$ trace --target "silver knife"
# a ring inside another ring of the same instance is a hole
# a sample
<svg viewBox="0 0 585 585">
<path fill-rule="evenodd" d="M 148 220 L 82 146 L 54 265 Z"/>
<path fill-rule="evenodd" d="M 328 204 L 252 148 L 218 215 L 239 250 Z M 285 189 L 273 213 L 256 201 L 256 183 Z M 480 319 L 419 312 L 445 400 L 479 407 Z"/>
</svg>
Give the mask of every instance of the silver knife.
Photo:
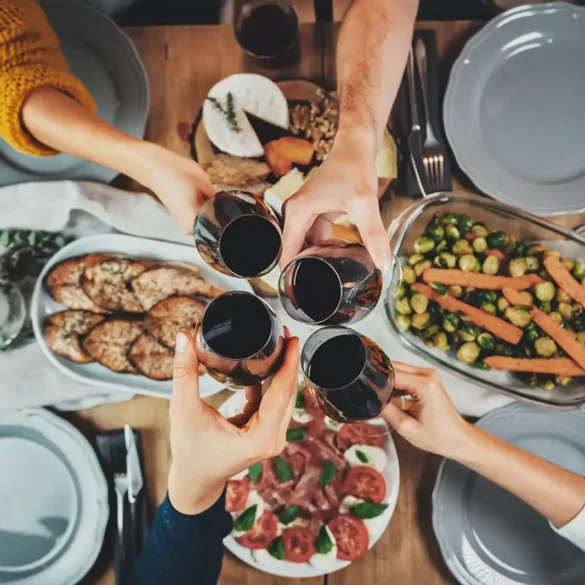
<svg viewBox="0 0 585 585">
<path fill-rule="evenodd" d="M 128 497 L 130 504 L 130 512 L 131 516 L 130 529 L 130 544 L 128 553 L 128 561 L 129 565 L 134 562 L 137 555 L 137 549 L 138 545 L 136 509 L 137 498 L 143 488 L 144 484 L 141 467 L 133 431 L 129 425 L 124 425 L 124 432 L 127 455 L 126 463 L 129 487 L 128 492 Z"/>
<path fill-rule="evenodd" d="M 427 197 L 427 193 L 424 187 L 424 180 L 426 176 L 425 170 L 423 164 L 423 145 L 421 129 L 419 122 L 414 70 L 414 59 L 412 47 L 411 47 L 406 67 L 408 98 L 410 106 L 411 118 L 411 130 L 408 139 L 408 143 L 410 154 L 410 158 L 416 181 L 423 197 Z"/>
</svg>

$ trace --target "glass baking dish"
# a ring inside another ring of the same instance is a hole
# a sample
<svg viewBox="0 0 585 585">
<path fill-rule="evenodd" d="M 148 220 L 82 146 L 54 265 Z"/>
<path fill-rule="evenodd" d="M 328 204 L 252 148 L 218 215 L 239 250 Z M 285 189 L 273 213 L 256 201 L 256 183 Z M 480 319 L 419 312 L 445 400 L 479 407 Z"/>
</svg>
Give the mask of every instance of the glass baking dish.
<svg viewBox="0 0 585 585">
<path fill-rule="evenodd" d="M 484 222 L 491 231 L 499 230 L 529 242 L 546 242 L 550 249 L 559 251 L 562 256 L 585 263 L 585 238 L 576 233 L 512 207 L 498 203 L 483 197 L 450 193 L 435 195 L 415 202 L 391 222 L 388 232 L 391 248 L 402 262 L 412 253 L 414 240 L 424 233 L 426 226 L 435 214 L 455 213 L 468 215 L 475 221 Z M 396 266 L 392 272 L 390 285 L 384 300 L 384 307 L 387 320 L 392 330 L 405 347 L 415 352 L 433 364 L 485 387 L 501 392 L 512 397 L 543 406 L 559 409 L 576 409 L 585 404 L 585 377 L 576 379 L 567 387 L 555 387 L 552 391 L 536 387 L 529 387 L 507 372 L 495 370 L 485 371 L 459 361 L 454 353 L 427 347 L 420 338 L 409 332 L 402 333 L 396 323 L 396 300 L 393 295 L 399 283 L 400 271 Z"/>
</svg>

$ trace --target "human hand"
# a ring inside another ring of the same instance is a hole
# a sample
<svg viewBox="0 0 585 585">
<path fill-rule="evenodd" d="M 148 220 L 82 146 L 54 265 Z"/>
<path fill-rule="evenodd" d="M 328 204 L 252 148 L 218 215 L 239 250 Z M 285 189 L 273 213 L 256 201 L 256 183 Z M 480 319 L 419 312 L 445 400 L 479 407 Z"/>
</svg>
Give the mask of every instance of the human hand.
<svg viewBox="0 0 585 585">
<path fill-rule="evenodd" d="M 471 427 L 461 416 L 447 395 L 440 376 L 435 370 L 394 362 L 395 372 L 395 387 L 411 396 L 412 400 L 404 398 L 403 402 L 405 410 L 402 410 L 393 403 L 389 404 L 381 415 L 397 433 L 418 448 L 450 458 L 455 458 L 464 446 Z"/>
<path fill-rule="evenodd" d="M 348 213 L 356 224 L 365 245 L 378 268 L 385 270 L 391 266 L 391 255 L 385 229 L 381 219 L 377 195 L 378 181 L 375 165 L 375 150 L 352 140 L 344 142 L 338 134 L 336 143 L 329 157 L 302 188 L 285 203 L 285 223 L 283 237 L 283 252 L 280 264 L 283 268 L 301 251 L 307 234 L 317 219 L 324 217 L 332 220 L 336 215 Z M 325 235 L 320 239 L 328 239 Z"/>
<path fill-rule="evenodd" d="M 283 365 L 267 385 L 267 389 L 261 399 L 260 388 L 250 388 L 245 392 L 249 401 L 242 415 L 233 420 L 228 420 L 201 399 L 199 393 L 198 363 L 192 338 L 181 332 L 177 338 L 174 372 L 173 391 L 170 408 L 172 462 L 169 477 L 169 498 L 173 506 L 181 513 L 192 515 L 208 509 L 220 496 L 229 478 L 253 464 L 279 454 L 285 446 L 286 433 L 296 401 L 299 351 L 297 338 L 287 338 Z"/>
</svg>

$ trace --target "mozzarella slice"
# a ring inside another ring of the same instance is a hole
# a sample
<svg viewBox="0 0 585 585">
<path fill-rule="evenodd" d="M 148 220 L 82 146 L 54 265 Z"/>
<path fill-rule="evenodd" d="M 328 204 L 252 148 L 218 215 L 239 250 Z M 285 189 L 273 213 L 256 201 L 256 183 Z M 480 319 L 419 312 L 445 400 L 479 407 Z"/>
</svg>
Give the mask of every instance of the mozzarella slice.
<svg viewBox="0 0 585 585">
<path fill-rule="evenodd" d="M 244 470 L 238 473 L 231 477 L 232 480 L 240 480 L 244 478 L 248 475 L 249 470 L 247 469 Z"/>
<path fill-rule="evenodd" d="M 336 540 L 331 532 L 328 527 L 325 527 L 328 536 L 333 543 L 333 547 L 328 553 L 324 554 L 316 552 L 309 561 L 309 563 L 317 568 L 326 568 L 333 564 L 336 560 L 337 556 L 337 551 Z"/>
<path fill-rule="evenodd" d="M 292 417 L 294 421 L 301 424 L 305 424 L 311 422 L 314 418 L 303 408 L 295 408 L 293 412 L 293 417 Z"/>
<path fill-rule="evenodd" d="M 350 495 L 348 495 L 341 501 L 340 506 L 340 510 L 339 510 L 341 514 L 350 514 L 351 507 L 359 503 L 363 503 L 365 501 Z"/>
<path fill-rule="evenodd" d="M 342 428 L 344 423 L 339 422 L 327 416 L 324 417 L 324 422 L 327 428 L 334 431 L 338 431 Z"/>
<path fill-rule="evenodd" d="M 350 495 L 347 495 L 342 501 L 340 505 L 340 513 L 345 514 L 351 514 L 351 508 L 357 504 L 361 503 L 365 503 L 365 501 Z M 371 519 L 362 519 L 368 531 L 372 535 L 377 534 L 379 530 L 383 517 L 383 513 L 379 516 Z"/>
<path fill-rule="evenodd" d="M 385 452 L 382 448 L 366 445 L 354 445 L 347 450 L 344 454 L 344 458 L 348 461 L 351 466 L 368 466 L 373 468 L 380 472 L 382 472 L 386 465 L 387 461 L 387 456 Z M 358 452 L 365 456 L 365 457 L 368 460 L 364 461 L 359 457 Z"/>
<path fill-rule="evenodd" d="M 272 556 L 267 549 L 260 549 L 256 550 L 252 550 L 252 556 L 256 563 L 265 565 L 266 564 L 270 564 L 274 562 L 278 562 L 278 559 Z"/>
<path fill-rule="evenodd" d="M 259 157 L 264 155 L 263 148 L 244 111 L 249 112 L 268 122 L 283 128 L 288 128 L 289 112 L 287 100 L 282 92 L 275 83 L 263 76 L 255 74 L 242 73 L 226 77 L 209 90 L 208 97 L 216 99 L 225 109 L 229 92 L 234 97 L 234 107 L 235 119 L 240 131 L 235 130 L 228 122 L 225 115 L 211 101 L 206 99 L 203 108 L 203 122 L 208 136 L 212 143 L 220 150 L 235 156 L 248 157 Z"/>
<path fill-rule="evenodd" d="M 255 514 L 254 523 L 255 524 L 263 513 L 266 506 L 264 501 L 259 494 L 255 490 L 251 490 L 249 494 L 243 511 L 233 518 L 236 518 L 251 507 L 255 505 L 257 506 Z M 240 537 L 248 531 L 238 531 L 234 529 L 232 533 L 235 538 Z"/>
</svg>

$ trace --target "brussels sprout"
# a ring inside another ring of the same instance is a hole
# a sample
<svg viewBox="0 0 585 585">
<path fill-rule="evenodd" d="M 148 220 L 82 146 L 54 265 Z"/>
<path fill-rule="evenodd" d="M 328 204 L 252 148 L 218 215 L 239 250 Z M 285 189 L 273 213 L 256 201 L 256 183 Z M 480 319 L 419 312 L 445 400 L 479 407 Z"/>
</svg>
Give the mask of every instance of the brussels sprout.
<svg viewBox="0 0 585 585">
<path fill-rule="evenodd" d="M 472 219 L 466 215 L 461 215 L 459 219 L 458 225 L 459 231 L 460 229 L 461 234 L 465 234 L 471 231 L 472 227 L 474 223 Z"/>
<path fill-rule="evenodd" d="M 495 343 L 494 338 L 491 334 L 487 332 L 482 332 L 477 338 L 477 343 L 481 349 L 488 350 L 493 350 Z"/>
<path fill-rule="evenodd" d="M 534 323 L 530 323 L 525 329 L 524 331 L 524 335 L 523 337 L 525 341 L 534 342 L 540 335 Z"/>
<path fill-rule="evenodd" d="M 449 224 L 445 228 L 445 237 L 450 240 L 458 240 L 461 238 L 461 234 L 457 227 L 454 225 Z"/>
<path fill-rule="evenodd" d="M 396 291 L 395 296 L 397 300 L 401 299 L 405 296 L 406 292 L 406 288 L 404 283 L 402 282 L 401 282 Z"/>
<path fill-rule="evenodd" d="M 463 294 L 463 290 L 461 286 L 457 285 L 452 285 L 450 286 L 449 287 L 449 294 L 455 298 L 460 298 Z"/>
<path fill-rule="evenodd" d="M 536 339 L 534 343 L 534 347 L 537 354 L 542 357 L 550 357 L 555 354 L 557 350 L 557 346 L 555 342 L 549 337 L 543 336 Z"/>
<path fill-rule="evenodd" d="M 427 312 L 420 314 L 415 314 L 412 318 L 412 322 L 411 324 L 413 328 L 420 330 L 424 329 L 428 325 L 430 324 L 430 314 Z"/>
<path fill-rule="evenodd" d="M 459 258 L 458 265 L 459 263 L 459 268 L 465 272 L 480 272 L 481 268 L 479 261 L 477 257 L 471 254 L 465 254 Z"/>
<path fill-rule="evenodd" d="M 415 265 L 414 270 L 417 277 L 422 275 L 423 271 L 427 269 L 432 267 L 432 262 L 429 260 L 424 260 Z"/>
<path fill-rule="evenodd" d="M 506 254 L 510 255 L 515 252 L 515 250 L 517 239 L 513 236 L 509 236 L 508 243 L 504 246 L 503 250 Z M 518 257 L 517 255 L 514 256 Z"/>
<path fill-rule="evenodd" d="M 549 315 L 553 320 L 559 324 L 561 324 L 563 323 L 563 319 L 562 315 L 558 312 L 551 312 Z"/>
<path fill-rule="evenodd" d="M 493 303 L 497 300 L 497 295 L 494 291 L 490 290 L 480 290 L 475 293 L 477 299 L 480 304 L 485 303 Z"/>
<path fill-rule="evenodd" d="M 572 272 L 573 277 L 579 281 L 583 280 L 585 277 L 585 264 L 581 263 L 576 263 L 571 272 Z"/>
<path fill-rule="evenodd" d="M 513 256 L 518 257 L 525 257 L 527 254 L 527 245 L 525 241 L 526 240 L 518 240 L 515 247 Z"/>
<path fill-rule="evenodd" d="M 507 234 L 501 231 L 490 232 L 486 238 L 489 248 L 503 250 L 509 242 L 509 238 Z"/>
<path fill-rule="evenodd" d="M 497 306 L 499 311 L 503 313 L 510 305 L 510 304 L 505 297 L 500 297 L 497 302 Z"/>
<path fill-rule="evenodd" d="M 510 357 L 514 354 L 513 353 L 514 347 L 509 344 L 502 342 L 496 342 L 494 349 L 494 354 L 503 356 Z"/>
<path fill-rule="evenodd" d="M 478 238 L 484 238 L 489 234 L 489 230 L 487 228 L 484 223 L 478 222 L 477 222 L 472 225 L 471 232 Z"/>
<path fill-rule="evenodd" d="M 411 255 L 410 255 L 408 259 L 408 264 L 411 266 L 415 266 L 419 261 L 424 260 L 424 256 L 421 254 L 415 253 Z"/>
<path fill-rule="evenodd" d="M 569 320 L 572 319 L 573 315 L 573 310 L 571 305 L 567 303 L 561 301 L 558 305 L 557 310 L 562 316 L 565 320 Z"/>
<path fill-rule="evenodd" d="M 414 245 L 414 249 L 417 254 L 426 254 L 432 251 L 435 246 L 435 241 L 425 236 L 420 236 L 415 240 Z"/>
<path fill-rule="evenodd" d="M 585 332 L 580 332 L 576 334 L 577 339 L 581 344 L 585 345 Z"/>
<path fill-rule="evenodd" d="M 469 254 L 473 254 L 473 249 L 471 245 L 466 239 L 461 239 L 456 241 L 453 245 L 452 250 L 454 254 L 459 255 Z"/>
<path fill-rule="evenodd" d="M 463 341 L 467 342 L 474 341 L 477 337 L 479 335 L 480 331 L 476 326 L 469 322 L 465 323 L 461 323 L 458 331 L 459 335 Z"/>
<path fill-rule="evenodd" d="M 444 317 L 442 325 L 444 330 L 450 333 L 454 332 L 458 327 L 460 323 L 460 317 L 455 313 L 449 313 Z M 585 339 L 584 342 L 585 345 Z"/>
<path fill-rule="evenodd" d="M 397 312 L 403 315 L 409 315 L 412 313 L 412 309 L 410 305 L 409 300 L 407 297 L 403 297 L 403 298 L 399 300 L 396 304 L 396 308 Z"/>
<path fill-rule="evenodd" d="M 583 307 L 580 305 L 576 303 L 575 302 L 572 306 L 573 314 L 574 317 L 578 317 L 582 315 L 583 313 Z"/>
<path fill-rule="evenodd" d="M 431 282 L 430 287 L 438 293 L 443 296 L 446 295 L 449 289 L 448 286 L 440 283 L 432 283 Z"/>
<path fill-rule="evenodd" d="M 542 311 L 546 313 L 551 313 L 552 309 L 550 301 L 537 301 L 536 306 Z"/>
<path fill-rule="evenodd" d="M 562 262 L 567 269 L 567 270 L 572 271 L 575 265 L 575 263 L 572 259 L 568 258 L 562 258 Z"/>
<path fill-rule="evenodd" d="M 518 291 L 519 296 L 523 299 L 524 299 L 527 305 L 532 305 L 533 303 L 533 298 L 532 294 L 526 291 Z"/>
<path fill-rule="evenodd" d="M 434 252 L 437 254 L 444 253 L 442 252 L 448 251 L 449 247 L 448 242 L 444 239 L 443 238 L 436 246 Z"/>
<path fill-rule="evenodd" d="M 521 328 L 526 327 L 530 323 L 532 319 L 531 315 L 529 311 L 526 307 L 510 307 L 505 310 L 505 317 L 514 325 Z"/>
<path fill-rule="evenodd" d="M 554 251 L 548 251 L 544 253 L 544 258 L 555 257 L 561 260 L 560 252 L 552 250 Z"/>
<path fill-rule="evenodd" d="M 554 285 L 548 281 L 544 283 L 540 283 L 535 286 L 535 294 L 537 299 L 541 301 L 551 301 L 555 296 L 556 290 Z"/>
<path fill-rule="evenodd" d="M 540 267 L 540 263 L 537 257 L 533 256 L 528 256 L 525 258 L 527 270 L 529 272 L 536 272 Z"/>
<path fill-rule="evenodd" d="M 478 361 L 473 364 L 474 366 L 475 367 L 481 370 L 487 371 L 491 370 L 491 367 L 486 364 L 486 363 L 482 361 Z"/>
<path fill-rule="evenodd" d="M 564 376 L 556 376 L 555 379 L 556 384 L 561 385 L 559 386 L 565 387 L 569 385 L 573 380 L 573 378 L 572 377 Z"/>
<path fill-rule="evenodd" d="M 413 284 L 416 280 L 416 274 L 414 270 L 411 266 L 404 266 L 402 269 L 402 273 L 403 281 L 407 283 L 408 284 Z"/>
<path fill-rule="evenodd" d="M 526 259 L 522 258 L 515 258 L 509 262 L 509 272 L 512 277 L 518 277 L 522 276 L 526 273 L 527 269 Z"/>
<path fill-rule="evenodd" d="M 475 252 L 479 254 L 483 254 L 487 249 L 487 240 L 483 237 L 476 237 L 473 241 L 472 246 Z"/>
<path fill-rule="evenodd" d="M 531 344 L 527 343 L 520 343 L 514 347 L 514 357 L 523 358 L 530 358 L 534 357 L 534 352 Z"/>
<path fill-rule="evenodd" d="M 538 378 L 537 374 L 531 373 L 518 373 L 517 376 L 522 382 L 528 386 L 533 387 L 537 386 Z"/>
<path fill-rule="evenodd" d="M 500 267 L 500 263 L 499 259 L 495 256 L 489 256 L 485 258 L 482 267 L 482 272 L 485 274 L 494 275 L 498 273 Z"/>
<path fill-rule="evenodd" d="M 419 332 L 419 336 L 423 341 L 432 338 L 439 330 L 439 326 L 435 324 L 432 324 L 420 331 Z"/>
<path fill-rule="evenodd" d="M 553 381 L 549 379 L 544 379 L 546 380 L 543 380 L 538 384 L 540 388 L 544 389 L 545 390 L 550 391 L 554 390 L 555 385 Z"/>
<path fill-rule="evenodd" d="M 457 262 L 457 258 L 454 254 L 447 252 L 443 252 L 434 258 L 434 263 L 437 267 L 442 268 L 455 268 Z"/>
<path fill-rule="evenodd" d="M 459 360 L 467 364 L 471 364 L 475 362 L 478 358 L 480 353 L 480 348 L 476 343 L 472 342 L 467 342 L 462 345 L 457 352 L 457 356 Z"/>
<path fill-rule="evenodd" d="M 571 298 L 566 292 L 559 288 L 556 293 L 555 298 L 555 300 L 559 303 L 569 303 L 573 300 Z"/>
<path fill-rule="evenodd" d="M 446 333 L 440 331 L 435 333 L 433 337 L 433 343 L 435 348 L 443 350 L 447 350 L 450 349 L 449 341 Z"/>
<path fill-rule="evenodd" d="M 418 314 L 422 314 L 426 312 L 428 306 L 429 300 L 425 294 L 419 293 L 415 293 L 410 299 L 410 305 L 413 311 Z"/>
<path fill-rule="evenodd" d="M 402 314 L 398 314 L 396 317 L 396 324 L 398 328 L 401 332 L 405 332 L 409 330 L 411 326 L 411 320 L 410 316 Z"/>
<path fill-rule="evenodd" d="M 426 229 L 426 233 L 429 237 L 439 243 L 443 238 L 445 234 L 445 229 L 440 223 L 433 222 L 428 225 Z"/>
<path fill-rule="evenodd" d="M 549 274 L 545 269 L 541 269 L 538 273 L 539 276 L 544 280 L 548 282 L 552 282 L 553 280 L 552 278 Z"/>
<path fill-rule="evenodd" d="M 527 250 L 527 254 L 532 256 L 533 255 L 540 253 L 547 252 L 548 248 L 546 244 L 536 244 L 528 246 Z"/>
<path fill-rule="evenodd" d="M 491 303 L 484 303 L 480 306 L 482 310 L 493 315 L 496 315 L 497 311 L 497 309 L 495 305 Z"/>
<path fill-rule="evenodd" d="M 453 213 L 447 213 L 442 217 L 441 222 L 444 225 L 457 225 L 459 221 L 459 217 L 457 214 Z"/>
</svg>

